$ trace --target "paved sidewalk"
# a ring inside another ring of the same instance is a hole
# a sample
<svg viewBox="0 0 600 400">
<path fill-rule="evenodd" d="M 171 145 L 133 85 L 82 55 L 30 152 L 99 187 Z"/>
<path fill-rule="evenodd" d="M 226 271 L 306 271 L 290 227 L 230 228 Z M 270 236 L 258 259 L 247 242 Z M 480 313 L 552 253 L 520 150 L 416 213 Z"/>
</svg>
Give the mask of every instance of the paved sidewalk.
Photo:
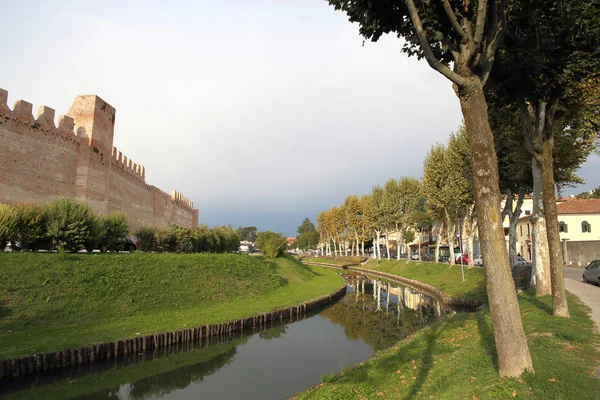
<svg viewBox="0 0 600 400">
<path fill-rule="evenodd" d="M 583 272 L 583 268 L 568 268 L 564 267 L 565 286 L 566 290 L 575 295 L 585 304 L 591 309 L 590 315 L 596 326 L 596 331 L 600 334 L 600 287 L 590 284 L 583 283 L 582 278 Z M 600 365 L 598 365 L 593 374 L 598 378 L 600 378 Z"/>
<path fill-rule="evenodd" d="M 583 268 L 564 268 L 565 276 L 565 284 L 566 290 L 575 295 L 585 304 L 591 309 L 591 317 L 596 325 L 596 329 L 600 334 L 600 287 L 592 284 L 587 284 L 582 282 Z"/>
</svg>

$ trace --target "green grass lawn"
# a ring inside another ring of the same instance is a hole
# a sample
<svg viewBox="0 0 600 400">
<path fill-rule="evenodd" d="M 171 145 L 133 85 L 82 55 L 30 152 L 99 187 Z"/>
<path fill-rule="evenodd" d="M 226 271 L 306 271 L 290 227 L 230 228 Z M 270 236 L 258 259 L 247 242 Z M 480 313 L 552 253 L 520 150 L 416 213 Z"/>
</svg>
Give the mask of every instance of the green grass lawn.
<svg viewBox="0 0 600 400">
<path fill-rule="evenodd" d="M 324 256 L 319 257 L 305 257 L 301 260 L 304 262 L 311 262 L 329 264 L 342 266 L 352 264 L 358 264 L 366 258 L 364 257 L 344 256 L 330 257 Z"/>
<path fill-rule="evenodd" d="M 384 272 L 419 281 L 433 286 L 441 290 L 450 296 L 458 298 L 473 299 L 487 299 L 483 269 L 479 268 L 464 268 L 465 276 L 465 280 L 462 282 L 461 265 L 456 265 L 452 267 L 448 264 L 440 264 L 401 260 L 381 260 L 378 264 L 376 260 L 371 260 L 361 267 L 364 268 Z"/>
<path fill-rule="evenodd" d="M 329 294 L 343 285 L 343 280 L 336 272 L 324 268 L 304 266 L 292 258 L 270 260 L 239 254 L 70 254 L 0 253 L 0 360 L 31 354 L 72 348 L 144 334 L 179 329 L 232 320 L 300 303 Z"/>
<path fill-rule="evenodd" d="M 377 357 L 344 371 L 336 376 L 324 376 L 320 386 L 299 395 L 299 399 L 378 399 L 382 398 L 403 399 L 560 399 L 598 399 L 600 394 L 600 380 L 592 376 L 594 367 L 600 362 L 599 341 L 585 307 L 573 296 L 569 295 L 570 320 L 551 317 L 551 296 L 538 299 L 531 293 L 523 293 L 518 298 L 535 370 L 534 374 L 527 373 L 519 379 L 499 379 L 494 340 L 489 311 L 456 314 L 417 332 L 413 337 L 399 342 L 393 347 L 380 353 Z"/>
</svg>

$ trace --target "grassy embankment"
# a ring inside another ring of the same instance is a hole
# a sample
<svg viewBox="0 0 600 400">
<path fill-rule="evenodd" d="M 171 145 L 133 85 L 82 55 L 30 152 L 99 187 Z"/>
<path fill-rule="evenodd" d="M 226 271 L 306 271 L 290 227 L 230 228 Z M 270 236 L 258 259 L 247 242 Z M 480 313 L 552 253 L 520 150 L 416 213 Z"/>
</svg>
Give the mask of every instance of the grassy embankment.
<svg viewBox="0 0 600 400">
<path fill-rule="evenodd" d="M 322 257 L 306 257 L 302 258 L 302 262 L 310 262 L 327 264 L 343 266 L 345 265 L 358 264 L 366 258 L 364 257 L 341 256 L 333 257 L 320 256 Z"/>
<path fill-rule="evenodd" d="M 461 265 L 456 265 L 452 267 L 448 264 L 440 264 L 425 262 L 398 260 L 381 260 L 378 264 L 376 260 L 371 260 L 361 267 L 392 274 L 429 284 L 441 290 L 450 296 L 458 298 L 473 299 L 487 299 L 483 269 L 479 268 L 464 268 L 465 276 L 465 280 L 462 282 Z"/>
<path fill-rule="evenodd" d="M 549 296 L 539 299 L 532 293 L 524 293 L 519 296 L 519 303 L 536 374 L 526 374 L 519 379 L 499 379 L 490 312 L 486 310 L 473 313 L 460 313 L 427 327 L 368 361 L 344 371 L 336 376 L 324 376 L 320 386 L 299 395 L 299 399 L 379 399 L 383 398 L 404 399 L 540 399 L 598 399 L 600 395 L 600 379 L 592 377 L 593 371 L 600 359 L 597 347 L 600 343 L 585 307 L 573 296 L 569 295 L 570 319 L 551 317 L 551 300 Z"/>
<path fill-rule="evenodd" d="M 25 355 L 71 348 L 149 333 L 180 329 L 236 319 L 297 304 L 329 294 L 344 284 L 343 280 L 333 271 L 324 268 L 304 266 L 291 258 L 271 261 L 245 255 L 225 254 L 34 254 L 0 254 L 0 360 Z"/>
</svg>

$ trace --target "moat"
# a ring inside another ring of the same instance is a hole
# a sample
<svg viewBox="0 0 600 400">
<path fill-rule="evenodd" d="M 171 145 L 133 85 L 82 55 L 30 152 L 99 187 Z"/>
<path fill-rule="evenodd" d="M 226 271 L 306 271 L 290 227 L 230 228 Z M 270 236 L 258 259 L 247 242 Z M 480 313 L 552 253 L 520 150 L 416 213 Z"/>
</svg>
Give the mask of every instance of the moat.
<svg viewBox="0 0 600 400">
<path fill-rule="evenodd" d="M 436 300 L 413 289 L 379 281 L 353 280 L 348 282 L 347 294 L 339 301 L 317 314 L 260 330 L 248 330 L 224 336 L 208 338 L 201 342 L 185 343 L 79 367 L 68 368 L 6 381 L 0 386 L 0 398 L 27 398 L 150 399 L 159 398 L 182 399 L 279 399 L 290 396 L 320 382 L 322 375 L 336 372 L 367 359 L 377 351 L 387 348 L 424 326 L 443 313 L 441 306 Z"/>
</svg>

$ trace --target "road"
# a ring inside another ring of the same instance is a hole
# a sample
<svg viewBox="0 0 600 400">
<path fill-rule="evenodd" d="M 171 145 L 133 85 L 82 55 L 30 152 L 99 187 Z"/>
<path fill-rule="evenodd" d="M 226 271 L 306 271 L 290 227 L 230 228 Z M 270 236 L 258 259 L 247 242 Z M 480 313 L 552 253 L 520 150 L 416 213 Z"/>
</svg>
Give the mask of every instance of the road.
<svg viewBox="0 0 600 400">
<path fill-rule="evenodd" d="M 583 268 L 569 268 L 565 267 L 564 270 L 565 284 L 566 290 L 580 298 L 581 301 L 591 309 L 591 317 L 596 325 L 596 329 L 600 334 L 600 289 L 597 285 L 587 284 L 582 282 Z"/>
</svg>

